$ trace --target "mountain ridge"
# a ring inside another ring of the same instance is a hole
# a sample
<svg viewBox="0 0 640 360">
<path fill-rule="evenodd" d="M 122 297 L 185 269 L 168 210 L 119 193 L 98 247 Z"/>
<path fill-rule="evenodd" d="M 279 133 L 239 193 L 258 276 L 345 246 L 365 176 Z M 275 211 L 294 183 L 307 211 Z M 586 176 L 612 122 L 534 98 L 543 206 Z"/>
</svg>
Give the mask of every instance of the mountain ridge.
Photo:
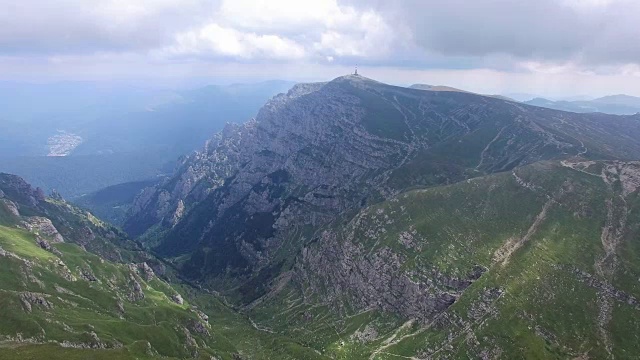
<svg viewBox="0 0 640 360">
<path fill-rule="evenodd" d="M 640 133 L 640 124 L 635 117 L 618 117 L 614 127 L 604 115 L 580 115 L 542 109 L 472 94 L 431 92 L 387 85 L 360 76 L 348 75 L 323 83 L 296 86 L 288 93 L 275 97 L 261 109 L 255 121 L 227 128 L 205 146 L 204 150 L 187 159 L 175 176 L 154 189 L 148 189 L 138 197 L 125 229 L 134 235 L 139 235 L 154 227 L 143 239 L 152 239 L 162 256 L 181 256 L 179 266 L 194 280 L 224 284 L 232 278 L 231 285 L 244 277 L 241 297 L 250 302 L 265 292 L 260 284 L 292 266 L 291 259 L 305 242 L 314 237 L 313 232 L 332 221 L 337 215 L 356 211 L 358 207 L 378 202 L 408 188 L 447 184 L 489 173 L 509 170 L 517 166 L 541 160 L 577 156 L 597 158 L 637 158 L 640 154 L 640 145 L 631 134 Z M 610 147 L 613 138 L 620 146 Z M 224 250 L 217 255 L 217 246 Z"/>
</svg>

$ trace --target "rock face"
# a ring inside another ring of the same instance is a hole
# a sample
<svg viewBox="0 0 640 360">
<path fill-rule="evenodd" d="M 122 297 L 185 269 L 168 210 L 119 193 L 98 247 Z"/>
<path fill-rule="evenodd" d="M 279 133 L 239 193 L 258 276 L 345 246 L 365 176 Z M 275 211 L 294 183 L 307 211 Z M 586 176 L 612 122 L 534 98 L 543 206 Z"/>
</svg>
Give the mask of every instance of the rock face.
<svg viewBox="0 0 640 360">
<path fill-rule="evenodd" d="M 0 188 L 2 188 L 4 193 L 3 197 L 6 197 L 17 203 L 24 203 L 31 206 L 36 206 L 39 202 L 44 201 L 44 194 L 40 188 L 33 189 L 30 184 L 29 184 L 21 178 L 17 176 L 8 174 L 0 173 Z"/>
<path fill-rule="evenodd" d="M 18 205 L 11 201 L 7 199 L 2 199 L 0 196 L 0 203 L 4 204 L 4 205 L 9 212 L 11 214 L 16 217 L 19 217 L 20 215 L 18 207 Z"/>
<path fill-rule="evenodd" d="M 38 236 L 36 236 L 36 242 L 41 248 L 45 250 L 53 253 L 60 256 L 62 254 L 46 240 Z"/>
<path fill-rule="evenodd" d="M 80 269 L 79 269 L 78 273 L 79 272 L 82 279 L 86 281 L 93 282 L 98 281 L 98 280 L 91 269 L 87 267 L 84 268 Z"/>
<path fill-rule="evenodd" d="M 155 274 L 152 268 L 145 262 L 144 262 L 140 264 L 139 263 L 139 268 L 143 275 L 146 281 L 148 281 L 152 280 L 155 276 Z"/>
<path fill-rule="evenodd" d="M 178 202 L 176 209 L 174 213 L 171 221 L 171 225 L 174 226 L 181 220 L 184 214 L 185 209 L 184 204 L 184 203 L 181 198 Z"/>
<path fill-rule="evenodd" d="M 44 217 L 32 216 L 25 219 L 23 223 L 24 227 L 35 234 L 43 237 L 53 243 L 60 243 L 64 242 L 64 239 L 53 224 L 50 219 Z"/>
<path fill-rule="evenodd" d="M 131 276 L 130 281 L 131 287 L 131 291 L 129 294 L 129 299 L 131 302 L 135 302 L 143 300 L 145 297 L 141 284 L 136 280 L 134 276 Z"/>
<path fill-rule="evenodd" d="M 292 265 L 294 257 L 317 230 L 365 205 L 388 198 L 409 187 L 445 184 L 488 173 L 503 171 L 540 160 L 571 156 L 620 157 L 640 157 L 640 122 L 638 117 L 617 117 L 612 124 L 610 116 L 599 114 L 574 114 L 521 105 L 508 101 L 471 94 L 432 92 L 388 86 L 359 76 L 347 76 L 325 83 L 300 85 L 268 102 L 255 119 L 243 125 L 230 125 L 208 142 L 203 149 L 185 160 L 174 176 L 159 186 L 145 190 L 138 197 L 124 229 L 135 236 L 158 224 L 165 228 L 157 251 L 166 257 L 189 255 L 181 270 L 186 277 L 195 280 L 227 278 L 250 280 L 240 291 L 249 302 L 264 293 L 263 286 Z M 402 238 L 406 247 L 414 246 L 409 234 Z"/>
<path fill-rule="evenodd" d="M 20 299 L 24 308 L 26 312 L 30 313 L 32 310 L 32 306 L 37 306 L 43 309 L 52 309 L 54 305 L 46 299 L 46 295 L 30 292 L 24 292 L 20 294 Z"/>
<path fill-rule="evenodd" d="M 181 295 L 179 294 L 175 294 L 171 296 L 171 300 L 180 305 L 183 305 L 184 303 L 184 301 Z"/>
<path fill-rule="evenodd" d="M 487 270 L 478 265 L 464 279 L 444 275 L 435 268 L 424 268 L 409 271 L 403 269 L 408 257 L 387 247 L 373 251 L 356 241 L 356 228 L 363 225 L 358 217 L 349 227 L 344 239 L 338 240 L 338 234 L 326 230 L 317 243 L 318 248 L 304 249 L 301 260 L 295 271 L 295 283 L 306 284 L 309 293 L 319 294 L 324 301 L 339 307 L 346 306 L 353 309 L 377 309 L 396 314 L 425 323 L 454 303 L 464 290 L 482 275 Z"/>
<path fill-rule="evenodd" d="M 143 263 L 135 264 L 129 264 L 129 269 L 132 273 L 137 274 L 144 278 L 145 281 L 149 281 L 151 280 L 156 276 L 154 270 L 145 262 L 141 262 Z"/>
</svg>

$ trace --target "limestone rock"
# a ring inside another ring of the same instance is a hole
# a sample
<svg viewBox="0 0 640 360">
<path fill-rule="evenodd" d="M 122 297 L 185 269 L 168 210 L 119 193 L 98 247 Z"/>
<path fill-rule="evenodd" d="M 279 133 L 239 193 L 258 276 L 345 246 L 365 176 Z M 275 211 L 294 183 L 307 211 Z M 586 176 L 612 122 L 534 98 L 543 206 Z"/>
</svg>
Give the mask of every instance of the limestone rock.
<svg viewBox="0 0 640 360">
<path fill-rule="evenodd" d="M 184 301 L 181 295 L 179 294 L 175 294 L 171 296 L 172 301 L 180 305 L 183 305 L 184 303 Z"/>
<path fill-rule="evenodd" d="M 18 217 L 20 216 L 19 209 L 18 205 L 11 201 L 7 199 L 4 199 L 0 198 L 0 203 L 3 203 L 11 214 L 14 216 Z"/>
<path fill-rule="evenodd" d="M 23 222 L 23 226 L 33 233 L 42 237 L 53 243 L 59 243 L 64 242 L 64 239 L 53 224 L 50 219 L 45 217 L 33 216 L 31 217 L 27 217 Z"/>
<path fill-rule="evenodd" d="M 190 329 L 195 332 L 203 335 L 210 336 L 210 333 L 206 325 L 202 321 L 194 320 L 190 323 Z"/>
<path fill-rule="evenodd" d="M 130 278 L 131 290 L 128 296 L 130 301 L 132 302 L 136 302 L 144 299 L 145 295 L 141 285 L 133 276 Z"/>
<path fill-rule="evenodd" d="M 97 282 L 98 280 L 92 271 L 89 267 L 84 267 L 80 269 L 79 270 L 80 276 L 83 280 L 91 282 Z"/>
<path fill-rule="evenodd" d="M 152 280 L 155 276 L 154 270 L 145 262 L 138 264 L 138 267 L 142 273 L 143 276 L 146 281 Z"/>
<path fill-rule="evenodd" d="M 49 295 L 30 292 L 24 292 L 20 294 L 20 299 L 23 306 L 26 312 L 30 313 L 32 310 L 32 306 L 37 306 L 46 309 L 52 309 L 54 305 L 46 299 Z"/>
<path fill-rule="evenodd" d="M 181 198 L 178 202 L 171 221 L 171 225 L 174 226 L 181 220 L 184 214 L 185 208 L 184 203 L 182 199 Z"/>
</svg>

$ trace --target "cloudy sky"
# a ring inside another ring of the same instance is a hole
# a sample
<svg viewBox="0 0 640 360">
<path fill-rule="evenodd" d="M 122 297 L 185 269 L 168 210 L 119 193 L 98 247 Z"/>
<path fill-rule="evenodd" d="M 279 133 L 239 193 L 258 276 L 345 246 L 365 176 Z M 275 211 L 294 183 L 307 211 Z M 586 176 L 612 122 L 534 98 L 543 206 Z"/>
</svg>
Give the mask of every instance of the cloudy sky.
<svg viewBox="0 0 640 360">
<path fill-rule="evenodd" d="M 532 93 L 550 96 L 589 95 L 595 96 L 616 93 L 640 94 L 640 0 L 446 0 L 162 0 L 0 0 L 0 80 L 37 81 L 82 80 L 142 80 L 151 82 L 212 81 L 222 82 L 279 79 L 299 81 L 325 80 L 350 72 L 357 63 L 364 75 L 383 81 L 398 84 L 424 83 L 449 85 L 485 93 Z"/>
</svg>

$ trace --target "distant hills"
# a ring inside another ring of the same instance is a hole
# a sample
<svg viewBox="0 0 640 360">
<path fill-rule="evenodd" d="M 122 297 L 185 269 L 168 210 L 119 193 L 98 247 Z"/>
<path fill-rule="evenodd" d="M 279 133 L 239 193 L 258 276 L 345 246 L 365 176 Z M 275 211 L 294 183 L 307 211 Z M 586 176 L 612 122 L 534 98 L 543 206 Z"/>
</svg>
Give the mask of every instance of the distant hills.
<svg viewBox="0 0 640 360">
<path fill-rule="evenodd" d="M 606 96 L 594 99 L 588 99 L 578 96 L 561 100 L 552 100 L 540 97 L 530 94 L 513 94 L 513 96 L 495 95 L 483 95 L 505 100 L 524 103 L 530 105 L 565 111 L 580 113 L 589 113 L 598 112 L 616 115 L 632 115 L 640 112 L 640 97 L 636 97 L 622 94 Z M 478 94 L 468 91 L 443 85 L 413 84 L 409 88 L 414 89 L 441 92 L 456 92 Z"/>
<path fill-rule="evenodd" d="M 640 112 L 640 98 L 627 95 L 612 95 L 591 100 L 571 101 L 555 101 L 542 98 L 536 98 L 523 102 L 526 104 L 554 109 L 582 113 L 597 112 L 620 115 L 631 115 Z"/>
</svg>

